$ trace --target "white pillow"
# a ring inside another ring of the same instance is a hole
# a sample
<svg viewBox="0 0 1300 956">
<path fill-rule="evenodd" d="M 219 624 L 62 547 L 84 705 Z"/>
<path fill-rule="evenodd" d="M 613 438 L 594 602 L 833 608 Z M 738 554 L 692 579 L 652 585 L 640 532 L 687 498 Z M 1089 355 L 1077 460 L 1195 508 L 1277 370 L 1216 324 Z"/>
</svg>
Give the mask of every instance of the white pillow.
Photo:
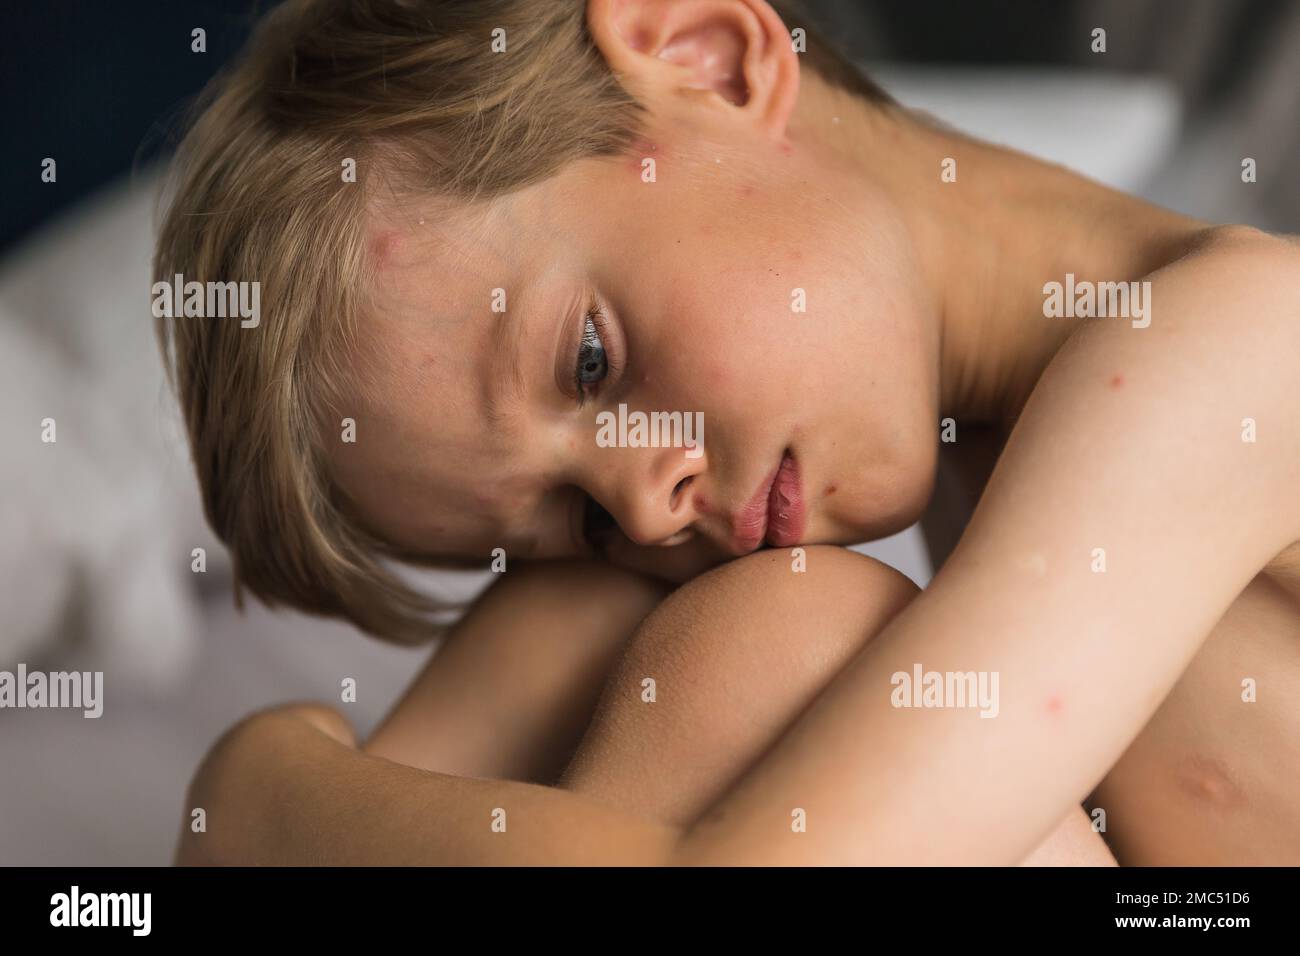
<svg viewBox="0 0 1300 956">
<path fill-rule="evenodd" d="M 155 687 L 184 675 L 195 652 L 197 587 L 190 560 L 193 547 L 206 548 L 209 574 L 229 574 L 223 551 L 203 523 L 175 403 L 168 393 L 152 329 L 149 299 L 154 181 L 152 177 L 114 189 L 49 227 L 0 267 L 0 448 L 0 541 L 0 604 L 7 612 L 0 634 L 0 668 L 39 657 L 67 658 L 70 667 L 110 671 L 105 678 L 119 690 L 136 684 Z M 53 419 L 55 442 L 42 441 L 45 419 Z"/>
</svg>

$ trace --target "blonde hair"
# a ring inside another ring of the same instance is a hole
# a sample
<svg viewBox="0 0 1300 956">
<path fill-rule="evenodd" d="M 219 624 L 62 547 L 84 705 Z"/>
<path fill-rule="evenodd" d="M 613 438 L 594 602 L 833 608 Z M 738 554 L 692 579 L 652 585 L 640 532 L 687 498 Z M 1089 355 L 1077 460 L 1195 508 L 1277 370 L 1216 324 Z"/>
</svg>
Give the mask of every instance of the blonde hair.
<svg viewBox="0 0 1300 956">
<path fill-rule="evenodd" d="M 618 83 L 586 31 L 584 0 L 288 0 L 264 17 L 238 62 L 209 85 L 173 164 L 154 262 L 155 280 L 259 281 L 261 322 L 254 330 L 229 319 L 158 318 L 159 345 L 183 412 L 207 520 L 233 556 L 235 602 L 242 609 L 244 587 L 272 608 L 281 602 L 313 614 L 342 616 L 372 635 L 406 644 L 434 637 L 443 627 L 429 616 L 448 606 L 406 585 L 381 557 L 428 564 L 367 532 L 351 503 L 331 479 L 321 425 L 341 403 L 359 310 L 370 276 L 363 221 L 380 176 L 343 181 L 345 159 L 411 191 L 466 202 L 491 198 L 545 179 L 578 158 L 620 153 L 639 135 L 643 109 Z M 804 63 L 830 83 L 882 104 L 889 97 L 823 40 L 789 0 L 774 0 L 776 12 L 808 32 Z M 497 26 L 507 30 L 509 55 L 492 54 L 488 40 Z"/>
</svg>

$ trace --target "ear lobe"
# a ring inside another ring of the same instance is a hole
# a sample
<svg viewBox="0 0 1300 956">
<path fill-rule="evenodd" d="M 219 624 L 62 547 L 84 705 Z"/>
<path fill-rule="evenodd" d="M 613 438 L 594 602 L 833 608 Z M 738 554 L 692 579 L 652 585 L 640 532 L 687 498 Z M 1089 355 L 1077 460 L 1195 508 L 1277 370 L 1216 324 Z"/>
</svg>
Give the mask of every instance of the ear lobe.
<svg viewBox="0 0 1300 956">
<path fill-rule="evenodd" d="M 754 120 L 770 137 L 782 138 L 797 99 L 799 80 L 798 61 L 784 24 L 765 0 L 589 0 L 587 10 L 588 30 L 610 67 L 633 94 L 644 101 L 691 91 L 688 101 L 699 102 L 699 91 L 709 92 Z"/>
</svg>

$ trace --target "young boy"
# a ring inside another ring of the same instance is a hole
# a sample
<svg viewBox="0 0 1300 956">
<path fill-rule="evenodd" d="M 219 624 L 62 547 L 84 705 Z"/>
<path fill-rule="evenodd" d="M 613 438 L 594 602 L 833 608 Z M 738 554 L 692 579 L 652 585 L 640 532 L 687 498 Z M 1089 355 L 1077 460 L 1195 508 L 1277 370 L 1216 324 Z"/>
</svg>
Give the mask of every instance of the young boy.
<svg viewBox="0 0 1300 956">
<path fill-rule="evenodd" d="M 1292 397 L 1300 259 L 1293 241 L 1184 218 L 911 115 L 832 55 L 813 32 L 805 55 L 776 6 L 760 0 L 447 3 L 317 2 L 279 7 L 187 138 L 159 246 L 158 275 L 261 282 L 259 326 L 189 315 L 163 324 L 209 515 L 249 589 L 402 641 L 426 635 L 428 602 L 402 585 L 377 554 L 435 563 L 596 559 L 686 585 L 638 626 L 662 595 L 637 577 L 567 595 L 552 619 L 586 614 L 587 627 L 550 674 L 508 696 L 484 691 L 512 655 L 483 658 L 459 693 L 479 695 L 478 741 L 438 729 L 456 659 L 439 660 L 369 746 L 388 761 L 347 749 L 347 735 L 317 711 L 253 719 L 225 738 L 199 773 L 194 791 L 251 823 L 184 841 L 182 859 L 256 859 L 391 862 L 1021 862 L 1079 821 L 1090 792 L 1124 862 L 1248 862 L 1300 860 L 1295 705 L 1278 689 L 1298 673 L 1300 415 Z M 979 428 L 1011 432 L 973 518 L 930 588 L 913 602 L 887 571 L 834 547 L 894 532 L 924 514 L 940 469 L 935 430 L 947 418 L 962 432 L 948 467 L 975 472 Z M 630 411 L 706 422 L 702 442 L 601 440 Z M 500 617 L 512 569 L 447 647 L 513 631 Z M 697 750 L 702 772 L 671 777 L 655 763 L 684 741 Z M 341 811 L 380 807 L 358 829 L 307 839 Z M 568 760 L 602 675 L 617 661 L 594 719 Z M 966 674 L 979 684 L 982 709 L 952 695 Z M 546 714 L 536 735 L 502 736 L 529 714 Z M 787 676 L 786 693 L 744 693 Z M 278 786 L 250 793 L 243 783 L 266 775 Z M 1076 846 L 1100 849 L 1089 825 Z"/>
</svg>

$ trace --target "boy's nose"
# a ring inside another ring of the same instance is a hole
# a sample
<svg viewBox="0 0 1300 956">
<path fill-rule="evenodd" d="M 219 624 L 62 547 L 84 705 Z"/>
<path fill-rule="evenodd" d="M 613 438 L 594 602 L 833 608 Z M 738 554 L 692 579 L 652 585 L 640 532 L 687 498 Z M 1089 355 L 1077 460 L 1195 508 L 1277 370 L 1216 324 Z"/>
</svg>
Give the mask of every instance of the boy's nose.
<svg viewBox="0 0 1300 956">
<path fill-rule="evenodd" d="M 690 487 L 705 470 L 706 455 L 689 456 L 687 447 L 599 449 L 604 455 L 596 457 L 596 486 L 602 490 L 596 496 L 613 516 L 625 536 L 635 544 L 647 546 L 676 544 L 687 537 L 686 531 L 697 516 Z"/>
</svg>

